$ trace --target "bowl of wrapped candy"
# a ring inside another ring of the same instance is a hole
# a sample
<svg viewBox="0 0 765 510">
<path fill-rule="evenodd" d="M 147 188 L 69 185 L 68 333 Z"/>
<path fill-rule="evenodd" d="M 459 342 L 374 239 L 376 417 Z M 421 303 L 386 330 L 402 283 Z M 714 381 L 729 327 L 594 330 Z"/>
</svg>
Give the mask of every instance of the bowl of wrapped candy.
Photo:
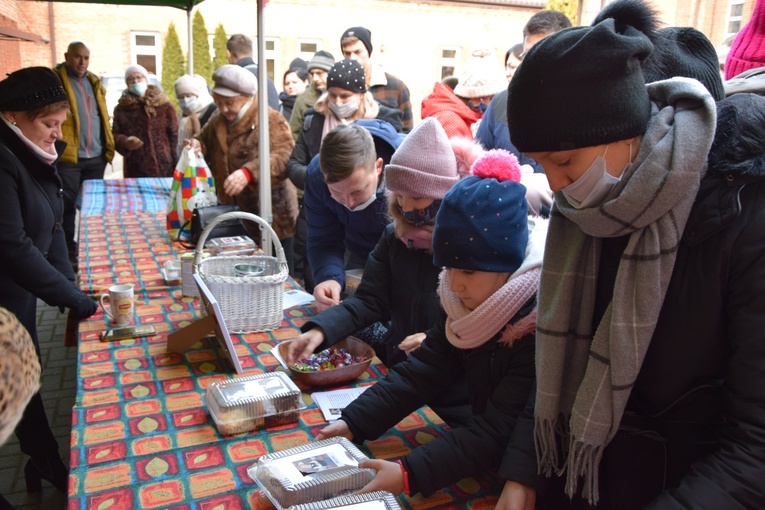
<svg viewBox="0 0 765 510">
<path fill-rule="evenodd" d="M 302 359 L 289 368 L 294 380 L 299 383 L 309 386 L 328 386 L 341 384 L 356 379 L 367 370 L 375 354 L 372 347 L 355 337 L 348 337 L 328 348 Z M 282 342 L 279 346 L 279 353 L 285 360 L 287 342 Z"/>
</svg>

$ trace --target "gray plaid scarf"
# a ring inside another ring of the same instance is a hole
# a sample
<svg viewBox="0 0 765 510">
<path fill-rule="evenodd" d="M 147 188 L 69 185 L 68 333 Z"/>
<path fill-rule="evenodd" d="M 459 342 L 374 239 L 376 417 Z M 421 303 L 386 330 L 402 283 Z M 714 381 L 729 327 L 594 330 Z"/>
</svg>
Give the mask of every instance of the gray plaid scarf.
<svg viewBox="0 0 765 510">
<path fill-rule="evenodd" d="M 535 440 L 540 471 L 547 475 L 567 473 L 566 492 L 570 497 L 576 492 L 580 477 L 584 479 L 582 495 L 594 506 L 598 500 L 598 468 L 604 449 L 615 434 L 652 337 L 674 266 L 679 243 L 700 183 L 706 171 L 706 157 L 715 132 L 716 110 L 714 101 L 700 83 L 683 77 L 647 85 L 652 104 L 652 116 L 635 160 L 600 207 L 578 210 L 571 207 L 561 193 L 557 193 L 548 235 L 540 287 L 536 345 L 537 389 L 535 417 Z M 629 235 L 629 241 L 619 263 L 612 300 L 594 333 L 592 326 L 602 238 Z"/>
</svg>

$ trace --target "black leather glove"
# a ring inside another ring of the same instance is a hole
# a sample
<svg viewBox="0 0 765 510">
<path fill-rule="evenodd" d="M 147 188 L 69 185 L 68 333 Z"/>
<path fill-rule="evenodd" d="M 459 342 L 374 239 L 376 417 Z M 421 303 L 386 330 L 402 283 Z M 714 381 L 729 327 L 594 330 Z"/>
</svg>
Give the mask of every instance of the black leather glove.
<svg viewBox="0 0 765 510">
<path fill-rule="evenodd" d="M 72 311 L 74 318 L 82 320 L 94 315 L 98 308 L 97 302 L 92 299 L 87 295 L 78 289 L 74 288 L 75 295 L 74 297 L 74 301 L 69 307 Z"/>
</svg>

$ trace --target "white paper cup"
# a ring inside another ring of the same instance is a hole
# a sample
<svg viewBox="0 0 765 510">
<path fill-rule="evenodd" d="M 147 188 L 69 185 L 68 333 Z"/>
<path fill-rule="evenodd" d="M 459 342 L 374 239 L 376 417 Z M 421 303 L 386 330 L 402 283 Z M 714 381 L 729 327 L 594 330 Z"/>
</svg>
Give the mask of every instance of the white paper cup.
<svg viewBox="0 0 765 510">
<path fill-rule="evenodd" d="M 100 300 L 101 305 L 105 313 L 111 317 L 114 324 L 119 325 L 129 324 L 133 321 L 134 315 L 134 288 L 133 284 L 125 284 L 121 285 L 114 285 L 109 288 L 109 292 L 101 295 Z M 111 311 L 106 307 L 105 300 L 109 300 Z"/>
</svg>

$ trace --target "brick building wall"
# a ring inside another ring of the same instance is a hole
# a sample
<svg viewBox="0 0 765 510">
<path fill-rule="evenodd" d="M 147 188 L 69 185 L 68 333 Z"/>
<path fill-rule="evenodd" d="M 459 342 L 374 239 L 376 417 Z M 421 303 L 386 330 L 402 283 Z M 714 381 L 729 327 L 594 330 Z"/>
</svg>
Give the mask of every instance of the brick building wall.
<svg viewBox="0 0 765 510">
<path fill-rule="evenodd" d="M 446 46 L 457 50 L 457 73 L 476 47 L 492 47 L 500 64 L 506 49 L 521 40 L 522 27 L 541 3 L 537 0 L 526 1 L 527 7 L 509 7 L 438 1 L 376 0 L 270 0 L 265 10 L 266 36 L 273 45 L 274 69 L 277 87 L 286 66 L 297 54 L 300 41 L 315 41 L 320 47 L 340 57 L 339 37 L 344 29 L 356 25 L 364 25 L 372 31 L 373 57 L 383 62 L 387 70 L 404 80 L 411 89 L 415 116 L 419 118 L 420 102 L 432 89 L 434 83 L 440 79 L 441 52 Z M 0 40 L 0 72 L 8 72 L 22 66 L 37 65 L 51 66 L 62 61 L 67 44 L 80 38 L 91 46 L 91 70 L 95 73 L 121 73 L 136 58 L 131 53 L 135 31 L 156 36 L 159 43 L 157 60 L 161 63 L 161 45 L 170 22 L 175 24 L 185 52 L 187 45 L 187 17 L 185 11 L 164 7 L 0 0 L 0 23 L 44 36 L 50 43 Z M 729 0 L 653 0 L 667 25 L 693 25 L 706 34 L 717 47 L 724 37 Z M 206 0 L 196 7 L 202 14 L 210 35 L 221 22 L 228 34 L 240 32 L 255 37 L 257 28 L 256 3 L 249 0 Z M 604 0 L 583 0 L 583 23 L 589 23 L 602 7 Z M 742 26 L 749 20 L 755 0 L 745 0 Z"/>
</svg>

